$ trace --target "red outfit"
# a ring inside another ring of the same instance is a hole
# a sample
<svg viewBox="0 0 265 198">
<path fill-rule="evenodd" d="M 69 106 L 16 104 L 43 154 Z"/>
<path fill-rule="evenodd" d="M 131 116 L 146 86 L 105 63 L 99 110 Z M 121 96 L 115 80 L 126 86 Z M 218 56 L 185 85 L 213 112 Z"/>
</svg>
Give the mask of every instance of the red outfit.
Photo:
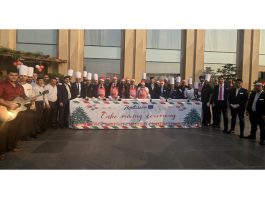
<svg viewBox="0 0 265 198">
<path fill-rule="evenodd" d="M 144 88 L 140 88 L 139 93 L 139 97 L 137 98 L 142 99 L 148 99 L 148 93 L 146 89 Z"/>
<path fill-rule="evenodd" d="M 0 98 L 1 98 L 7 101 L 11 101 L 15 99 L 17 97 L 21 97 L 26 98 L 26 97 L 23 86 L 17 83 L 15 87 L 7 80 L 5 80 L 0 82 Z"/>
<path fill-rule="evenodd" d="M 130 96 L 133 98 L 137 97 L 136 96 L 136 88 L 137 90 L 136 86 L 130 86 Z"/>
<path fill-rule="evenodd" d="M 106 97 L 105 96 L 105 92 L 106 92 L 105 88 L 100 86 L 98 89 L 98 96 L 102 98 Z"/>
<path fill-rule="evenodd" d="M 117 98 L 119 93 L 118 88 L 119 87 L 112 85 L 114 86 L 111 86 L 110 92 L 110 96 L 113 98 Z"/>
</svg>

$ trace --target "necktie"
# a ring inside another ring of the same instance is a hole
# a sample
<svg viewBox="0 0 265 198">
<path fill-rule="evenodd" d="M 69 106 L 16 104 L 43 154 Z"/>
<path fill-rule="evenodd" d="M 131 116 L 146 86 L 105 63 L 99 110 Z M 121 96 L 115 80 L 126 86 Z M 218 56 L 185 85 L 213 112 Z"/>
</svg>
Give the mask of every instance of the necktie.
<svg viewBox="0 0 265 198">
<path fill-rule="evenodd" d="M 80 91 L 79 87 L 79 83 L 77 83 L 78 93 L 78 95 Z"/>
</svg>

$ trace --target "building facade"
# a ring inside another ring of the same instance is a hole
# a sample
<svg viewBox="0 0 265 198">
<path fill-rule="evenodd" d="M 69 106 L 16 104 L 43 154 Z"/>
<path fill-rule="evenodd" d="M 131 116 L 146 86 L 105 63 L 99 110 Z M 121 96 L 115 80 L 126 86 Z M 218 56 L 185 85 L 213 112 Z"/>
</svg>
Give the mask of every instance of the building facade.
<svg viewBox="0 0 265 198">
<path fill-rule="evenodd" d="M 150 30 L 136 29 L 114 30 L 99 30 L 69 29 L 51 30 L 47 29 L 45 30 L 0 30 L 0 46 L 23 51 L 34 52 L 38 52 L 62 59 L 67 60 L 67 62 L 49 67 L 49 72 L 58 72 L 62 74 L 66 74 L 69 68 L 79 71 L 87 70 L 89 72 L 107 76 L 117 75 L 123 77 L 135 78 L 137 81 L 141 81 L 142 73 L 146 72 L 150 76 L 173 76 L 179 74 L 185 79 L 189 78 L 198 79 L 205 67 L 210 67 L 215 70 L 223 65 L 230 63 L 237 66 L 238 70 L 238 77 L 243 79 L 245 88 L 251 89 L 252 83 L 259 78 L 265 78 L 265 30 L 209 30 L 197 29 L 179 30 L 175 29 L 169 30 Z"/>
</svg>

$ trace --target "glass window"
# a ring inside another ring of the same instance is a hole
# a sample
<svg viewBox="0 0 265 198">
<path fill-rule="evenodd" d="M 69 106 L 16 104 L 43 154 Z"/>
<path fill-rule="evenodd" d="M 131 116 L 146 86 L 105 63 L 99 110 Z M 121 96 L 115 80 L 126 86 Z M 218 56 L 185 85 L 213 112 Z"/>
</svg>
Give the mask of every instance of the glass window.
<svg viewBox="0 0 265 198">
<path fill-rule="evenodd" d="M 92 73 L 96 73 L 100 75 L 115 75 L 113 74 L 120 75 L 121 59 L 121 48 L 122 34 L 122 30 L 85 30 L 85 37 L 84 56 L 84 60 L 85 70 Z"/>
<path fill-rule="evenodd" d="M 181 50 L 181 30 L 147 30 L 147 40 L 146 63 L 146 71 L 148 76 L 174 76 L 180 73 Z"/>
<path fill-rule="evenodd" d="M 260 38 L 259 53 L 259 65 L 264 66 L 265 66 L 265 30 L 260 30 Z"/>
<path fill-rule="evenodd" d="M 237 42 L 237 30 L 223 30 L 217 29 L 219 30 L 205 30 L 205 48 L 204 59 L 205 67 L 210 67 L 215 70 L 226 64 L 236 64 Z"/>
<path fill-rule="evenodd" d="M 54 57 L 58 56 L 57 55 L 58 32 L 58 30 L 17 30 L 17 50 L 18 50 L 35 53 L 40 53 Z"/>
</svg>

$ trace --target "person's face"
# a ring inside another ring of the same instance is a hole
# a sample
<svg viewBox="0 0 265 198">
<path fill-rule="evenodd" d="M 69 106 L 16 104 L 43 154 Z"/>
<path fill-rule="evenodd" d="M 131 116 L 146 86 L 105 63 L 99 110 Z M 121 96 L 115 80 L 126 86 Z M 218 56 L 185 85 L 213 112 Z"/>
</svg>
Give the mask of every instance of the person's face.
<svg viewBox="0 0 265 198">
<path fill-rule="evenodd" d="M 262 90 L 262 86 L 260 85 L 255 85 L 255 89 L 257 92 L 261 92 Z"/>
<path fill-rule="evenodd" d="M 33 79 L 36 80 L 38 76 L 38 74 L 36 73 L 33 74 Z"/>
<path fill-rule="evenodd" d="M 124 85 L 125 83 L 124 79 L 123 81 L 120 82 Z"/>
<path fill-rule="evenodd" d="M 205 80 L 204 82 L 206 85 L 209 84 L 209 81 Z"/>
<path fill-rule="evenodd" d="M 76 82 L 79 83 L 81 82 L 81 78 L 76 78 Z"/>
<path fill-rule="evenodd" d="M 64 81 L 65 84 L 67 84 L 71 81 L 70 80 L 69 78 L 65 78 Z"/>
<path fill-rule="evenodd" d="M 57 80 L 55 79 L 51 79 L 51 85 L 54 86 L 57 84 Z"/>
<path fill-rule="evenodd" d="M 100 81 L 102 80 L 99 81 L 101 86 L 102 84 L 103 86 L 104 81 Z"/>
<path fill-rule="evenodd" d="M 87 80 L 87 83 L 88 85 L 91 84 L 91 80 Z"/>
<path fill-rule="evenodd" d="M 160 86 L 163 87 L 165 83 L 163 81 L 161 84 L 160 82 Z"/>
<path fill-rule="evenodd" d="M 17 82 L 18 78 L 18 73 L 16 73 L 10 72 L 7 77 L 9 79 L 7 80 L 13 83 Z"/>
<path fill-rule="evenodd" d="M 184 79 L 182 82 L 183 87 L 184 86 L 186 86 L 186 81 Z"/>
<path fill-rule="evenodd" d="M 145 86 L 145 84 L 141 84 L 141 87 L 144 88 Z"/>
<path fill-rule="evenodd" d="M 200 78 L 200 82 L 203 83 L 205 81 L 204 78 Z"/>
<path fill-rule="evenodd" d="M 188 88 L 191 89 L 192 88 L 192 84 L 188 84 Z"/>
<path fill-rule="evenodd" d="M 56 81 L 58 84 L 60 80 L 57 76 L 56 79 Z"/>
<path fill-rule="evenodd" d="M 28 78 L 29 77 L 25 75 L 21 75 L 20 74 L 19 79 L 21 82 L 26 82 Z"/>
<path fill-rule="evenodd" d="M 131 81 L 131 85 L 135 85 L 135 81 Z"/>
<path fill-rule="evenodd" d="M 218 78 L 219 84 L 223 84 L 224 83 L 224 79 L 223 78 L 219 78 L 219 80 Z"/>
<path fill-rule="evenodd" d="M 154 81 L 156 80 L 152 79 L 150 80 L 151 84 L 154 84 L 156 82 Z"/>
<path fill-rule="evenodd" d="M 33 78 L 34 77 L 28 76 L 27 82 L 30 83 L 32 82 Z"/>
<path fill-rule="evenodd" d="M 37 83 L 39 86 L 43 86 L 44 84 L 44 80 L 43 79 L 39 79 L 37 82 Z"/>
<path fill-rule="evenodd" d="M 115 79 L 112 81 L 116 84 L 117 83 L 117 79 Z"/>
<path fill-rule="evenodd" d="M 49 81 L 49 76 L 48 75 L 44 75 L 44 81 L 47 82 Z"/>
<path fill-rule="evenodd" d="M 126 80 L 126 84 L 130 84 L 130 80 Z"/>
<path fill-rule="evenodd" d="M 241 88 L 242 86 L 242 82 L 240 81 L 236 81 L 235 85 L 237 88 Z"/>
</svg>

